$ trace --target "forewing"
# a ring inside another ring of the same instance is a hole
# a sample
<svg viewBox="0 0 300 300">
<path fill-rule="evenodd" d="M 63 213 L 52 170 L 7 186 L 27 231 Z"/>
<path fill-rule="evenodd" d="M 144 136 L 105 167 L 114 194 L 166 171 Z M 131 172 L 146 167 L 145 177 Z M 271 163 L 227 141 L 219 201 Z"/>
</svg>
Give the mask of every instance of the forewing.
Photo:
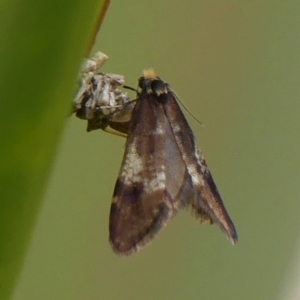
<svg viewBox="0 0 300 300">
<path fill-rule="evenodd" d="M 226 210 L 216 186 L 201 152 L 196 145 L 194 136 L 177 102 L 173 93 L 169 91 L 167 101 L 164 102 L 164 110 L 174 134 L 174 137 L 179 148 L 186 167 L 187 171 L 190 176 L 194 189 L 195 195 L 191 203 L 192 209 L 195 216 L 201 223 L 216 223 L 227 236 L 233 244 L 237 241 L 237 234 L 234 225 L 229 216 Z"/>
<path fill-rule="evenodd" d="M 130 255 L 149 243 L 158 232 L 177 211 L 188 203 L 187 199 L 194 196 L 191 180 L 174 137 L 173 133 L 162 106 L 153 95 L 142 93 L 138 99 L 132 115 L 125 152 L 121 168 L 114 192 L 110 215 L 110 242 L 115 252 L 121 255 Z"/>
</svg>

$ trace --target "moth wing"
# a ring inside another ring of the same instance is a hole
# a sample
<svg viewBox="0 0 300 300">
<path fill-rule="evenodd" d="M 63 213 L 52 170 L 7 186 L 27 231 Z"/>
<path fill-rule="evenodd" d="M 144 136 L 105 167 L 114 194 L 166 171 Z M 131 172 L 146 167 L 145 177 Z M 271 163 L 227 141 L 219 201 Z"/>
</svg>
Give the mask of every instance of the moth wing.
<svg viewBox="0 0 300 300">
<path fill-rule="evenodd" d="M 166 224 L 169 219 L 182 207 L 187 206 L 188 200 L 194 197 L 194 193 L 191 180 L 183 160 L 172 131 L 161 104 L 151 95 L 142 95 L 137 102 L 133 112 L 126 145 L 125 153 L 117 182 L 115 187 L 110 216 L 110 242 L 114 251 L 121 255 L 130 255 L 151 242 L 153 238 Z"/>
<path fill-rule="evenodd" d="M 169 91 L 168 96 L 168 101 L 165 102 L 164 109 L 166 115 L 171 125 L 174 135 L 174 137 L 182 155 L 187 171 L 191 178 L 192 184 L 194 188 L 194 197 L 191 203 L 192 211 L 197 220 L 203 223 L 216 223 L 227 236 L 230 241 L 234 244 L 237 240 L 237 234 L 233 223 L 228 214 L 209 170 L 201 152 L 196 145 L 194 136 L 177 102 L 173 93 Z"/>
<path fill-rule="evenodd" d="M 192 208 L 192 212 L 198 221 L 202 223 L 206 222 L 205 215 L 209 216 L 212 222 L 218 224 L 221 230 L 225 233 L 232 244 L 236 243 L 238 239 L 237 233 L 234 225 L 227 212 L 217 188 L 215 184 L 211 174 L 206 168 L 202 174 L 204 181 L 202 185 L 197 186 L 196 196 L 191 204 Z M 206 165 L 204 158 L 200 158 L 200 162 L 202 159 L 202 165 Z M 202 156 L 200 151 L 200 157 Z"/>
</svg>

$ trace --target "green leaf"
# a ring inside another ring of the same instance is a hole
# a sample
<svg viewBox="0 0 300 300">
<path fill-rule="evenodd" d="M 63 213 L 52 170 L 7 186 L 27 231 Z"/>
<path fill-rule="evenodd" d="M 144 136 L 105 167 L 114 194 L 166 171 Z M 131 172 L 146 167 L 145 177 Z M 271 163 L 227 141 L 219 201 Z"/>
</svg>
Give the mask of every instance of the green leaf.
<svg viewBox="0 0 300 300">
<path fill-rule="evenodd" d="M 107 1 L 88 0 L 84 1 L 75 0 L 69 1 L 54 0 L 50 1 L 29 0 L 27 1 L 7 1 L 0 4 L 1 21 L 0 32 L 0 89 L 1 93 L 0 126 L 0 138 L 1 142 L 0 151 L 1 162 L 0 167 L 0 299 L 9 299 L 12 294 L 29 243 L 32 230 L 35 223 L 51 166 L 64 123 L 69 113 L 72 96 L 75 92 L 78 69 L 87 47 L 99 11 L 103 10 Z"/>
</svg>

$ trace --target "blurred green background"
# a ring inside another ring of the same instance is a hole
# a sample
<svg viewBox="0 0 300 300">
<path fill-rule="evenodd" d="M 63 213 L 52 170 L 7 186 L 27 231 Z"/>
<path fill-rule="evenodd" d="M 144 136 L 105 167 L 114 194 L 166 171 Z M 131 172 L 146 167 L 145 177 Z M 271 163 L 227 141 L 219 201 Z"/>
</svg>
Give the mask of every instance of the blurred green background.
<svg viewBox="0 0 300 300">
<path fill-rule="evenodd" d="M 135 86 L 143 68 L 154 67 L 161 78 L 170 83 L 185 105 L 206 126 L 202 127 L 186 114 L 239 234 L 239 243 L 233 248 L 216 226 L 199 226 L 186 210 L 181 212 L 154 241 L 149 247 L 129 258 L 120 258 L 113 253 L 108 242 L 108 220 L 111 198 L 124 150 L 124 139 L 99 131 L 85 133 L 86 124 L 73 116 L 67 120 L 41 211 L 18 285 L 13 300 L 130 299 L 158 300 L 173 299 L 228 299 L 233 300 L 300 299 L 294 290 L 297 280 L 298 249 L 300 194 L 300 163 L 299 159 L 300 73 L 300 1 L 197 1 L 165 1 L 113 0 L 109 8 L 94 48 L 110 55 L 103 71 L 126 75 L 126 85 Z"/>
</svg>

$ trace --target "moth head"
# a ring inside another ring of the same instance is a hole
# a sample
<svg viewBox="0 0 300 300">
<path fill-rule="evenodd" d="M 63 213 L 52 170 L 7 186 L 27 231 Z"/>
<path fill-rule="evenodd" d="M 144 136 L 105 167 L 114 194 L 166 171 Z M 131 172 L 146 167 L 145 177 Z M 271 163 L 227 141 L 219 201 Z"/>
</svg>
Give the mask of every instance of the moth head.
<svg viewBox="0 0 300 300">
<path fill-rule="evenodd" d="M 150 90 L 149 89 L 150 85 L 151 87 L 151 82 L 158 79 L 158 78 L 155 72 L 152 68 L 147 69 L 143 70 L 143 76 L 139 78 L 138 84 L 139 88 L 144 89 Z"/>
<path fill-rule="evenodd" d="M 148 94 L 154 94 L 158 97 L 160 97 L 160 95 L 166 94 L 168 91 L 167 84 L 162 81 L 157 75 L 155 71 L 151 68 L 143 70 L 143 75 L 139 80 L 139 87 L 143 90 Z"/>
</svg>

